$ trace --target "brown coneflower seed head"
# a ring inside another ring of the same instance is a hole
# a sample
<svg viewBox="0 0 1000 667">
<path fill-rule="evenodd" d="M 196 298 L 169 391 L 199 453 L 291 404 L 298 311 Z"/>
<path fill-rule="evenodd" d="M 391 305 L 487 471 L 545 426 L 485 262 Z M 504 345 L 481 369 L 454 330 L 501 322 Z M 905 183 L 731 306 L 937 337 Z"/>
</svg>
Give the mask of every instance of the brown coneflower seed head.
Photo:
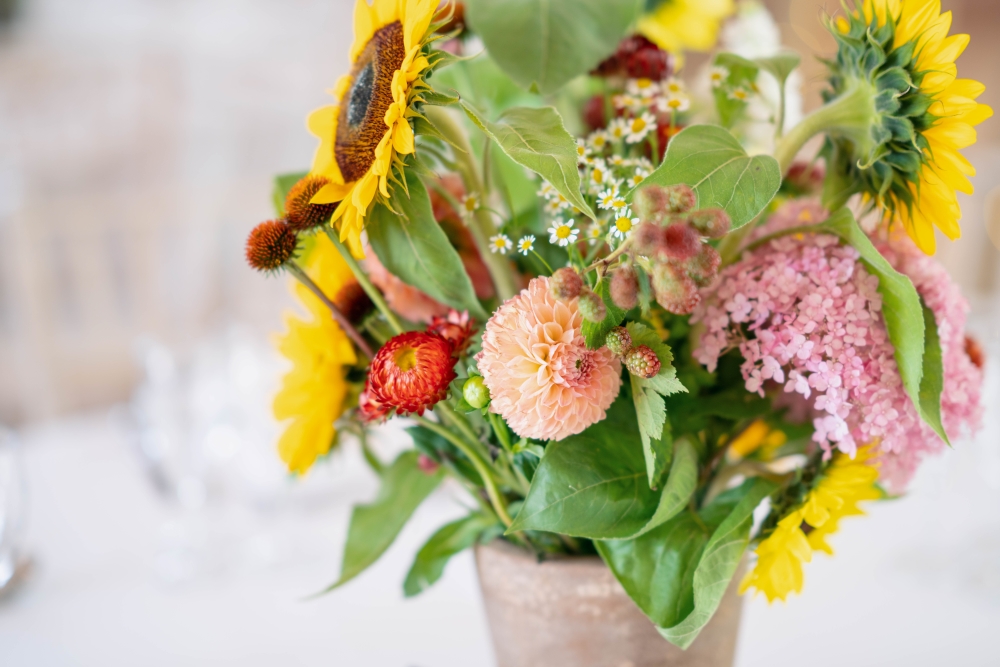
<svg viewBox="0 0 1000 667">
<path fill-rule="evenodd" d="M 715 208 L 697 210 L 689 214 L 689 220 L 692 226 L 703 236 L 710 238 L 720 238 L 726 234 L 731 228 L 731 220 L 728 214 L 724 210 Z"/>
<path fill-rule="evenodd" d="M 298 181 L 289 191 L 285 201 L 285 208 L 286 220 L 289 227 L 296 231 L 305 231 L 324 224 L 332 215 L 337 205 L 336 203 L 324 204 L 310 204 L 311 199 L 329 182 L 327 178 L 319 175 L 307 175 Z"/>
<path fill-rule="evenodd" d="M 644 256 L 653 256 L 657 254 L 663 246 L 664 242 L 664 232 L 663 228 L 651 222 L 642 222 L 634 232 L 633 247 L 636 252 Z"/>
<path fill-rule="evenodd" d="M 587 288 L 579 295 L 578 307 L 583 318 L 588 321 L 596 323 L 604 320 L 607 314 L 607 308 L 602 298 Z"/>
<path fill-rule="evenodd" d="M 549 288 L 553 296 L 560 300 L 569 300 L 580 295 L 583 287 L 583 279 L 576 270 L 570 267 L 564 267 L 555 271 L 549 279 Z"/>
<path fill-rule="evenodd" d="M 630 310 L 638 305 L 638 296 L 639 286 L 638 277 L 634 268 L 628 264 L 614 271 L 611 275 L 609 287 L 611 298 L 615 305 L 624 310 Z"/>
<path fill-rule="evenodd" d="M 698 254 L 686 261 L 683 265 L 687 273 L 698 287 L 705 287 L 712 283 L 716 276 L 721 262 L 721 257 L 716 249 L 709 245 L 703 244 Z"/>
<path fill-rule="evenodd" d="M 357 281 L 352 280 L 343 285 L 333 298 L 334 304 L 352 324 L 357 324 L 373 309 L 374 305 L 368 295 Z"/>
<path fill-rule="evenodd" d="M 624 355 L 624 362 L 626 367 L 630 373 L 639 377 L 648 379 L 656 376 L 659 372 L 661 367 L 661 363 L 655 352 L 649 347 L 645 345 L 640 345 L 632 348 Z"/>
<path fill-rule="evenodd" d="M 619 357 L 624 357 L 632 347 L 632 342 L 631 337 L 627 329 L 621 326 L 618 326 L 611 329 L 606 337 L 605 344 L 612 353 Z"/>
<path fill-rule="evenodd" d="M 965 351 L 971 361 L 978 369 L 982 370 L 985 363 L 985 356 L 982 348 L 976 339 L 966 335 L 965 340 Z"/>
<path fill-rule="evenodd" d="M 684 260 L 690 259 L 698 254 L 702 243 L 696 230 L 689 224 L 685 222 L 675 222 L 666 227 L 664 231 L 664 243 L 661 249 L 661 254 L 671 259 Z"/>
<path fill-rule="evenodd" d="M 655 297 L 658 303 L 669 312 L 681 315 L 690 314 L 700 302 L 700 297 L 695 282 L 684 270 L 673 263 L 657 264 L 653 270 L 652 285 Z"/>
<path fill-rule="evenodd" d="M 252 230 L 247 240 L 245 253 L 246 259 L 250 266 L 259 271 L 268 272 L 277 270 L 293 257 L 297 246 L 297 235 L 283 220 L 270 220 L 259 224 Z"/>
</svg>

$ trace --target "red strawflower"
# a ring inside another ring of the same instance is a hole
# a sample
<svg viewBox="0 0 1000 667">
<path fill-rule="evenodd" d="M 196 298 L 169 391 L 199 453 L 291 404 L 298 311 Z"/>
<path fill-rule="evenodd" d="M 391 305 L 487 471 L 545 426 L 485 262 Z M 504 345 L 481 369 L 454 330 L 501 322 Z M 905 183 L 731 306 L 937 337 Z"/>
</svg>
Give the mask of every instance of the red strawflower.
<svg viewBox="0 0 1000 667">
<path fill-rule="evenodd" d="M 369 384 L 370 383 L 366 382 L 365 388 L 359 397 L 359 416 L 365 423 L 382 422 L 390 415 L 392 408 L 383 404 L 373 397 L 370 391 Z"/>
<path fill-rule="evenodd" d="M 373 402 L 396 409 L 398 414 L 408 414 L 415 413 L 419 415 L 447 396 L 449 385 L 456 377 L 451 343 L 437 334 L 411 331 L 393 337 L 377 353 L 372 361 L 367 388 Z"/>
<path fill-rule="evenodd" d="M 616 52 L 600 63 L 591 73 L 597 76 L 623 76 L 629 78 L 646 78 L 658 81 L 667 78 L 672 72 L 673 68 L 670 54 L 662 50 L 644 36 L 636 34 L 625 38 L 620 42 Z"/>
<path fill-rule="evenodd" d="M 463 353 L 469 346 L 475 327 L 467 311 L 459 313 L 453 309 L 448 312 L 447 317 L 433 316 L 430 324 L 427 328 L 428 333 L 437 335 L 448 341 L 452 348 L 452 354 L 457 357 Z"/>
</svg>

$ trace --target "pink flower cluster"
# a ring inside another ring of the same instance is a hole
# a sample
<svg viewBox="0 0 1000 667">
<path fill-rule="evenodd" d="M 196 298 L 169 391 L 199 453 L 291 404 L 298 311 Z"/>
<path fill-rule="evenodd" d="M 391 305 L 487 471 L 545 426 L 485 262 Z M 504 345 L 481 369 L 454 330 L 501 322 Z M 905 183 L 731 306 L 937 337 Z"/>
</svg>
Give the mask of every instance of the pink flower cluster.
<svg viewBox="0 0 1000 667">
<path fill-rule="evenodd" d="M 737 344 L 744 359 L 742 370 L 747 390 L 764 395 L 765 382 L 772 382 L 810 402 L 816 442 L 828 452 L 834 447 L 853 455 L 859 445 L 881 442 L 880 476 L 893 490 L 903 490 L 925 454 L 938 451 L 945 445 L 921 419 L 903 387 L 884 323 L 877 277 L 869 274 L 858 260 L 858 252 L 831 235 L 794 235 L 774 239 L 723 270 L 718 281 L 702 293 L 703 299 L 691 322 L 703 322 L 706 330 L 693 356 L 713 371 L 721 355 Z M 904 238 L 878 244 L 897 270 L 909 275 L 938 321 L 946 376 L 941 410 L 946 431 L 954 438 L 964 426 L 978 425 L 981 374 L 963 349 L 966 302 L 943 268 Z M 758 235 L 821 220 L 819 205 L 795 202 L 781 209 Z"/>
</svg>

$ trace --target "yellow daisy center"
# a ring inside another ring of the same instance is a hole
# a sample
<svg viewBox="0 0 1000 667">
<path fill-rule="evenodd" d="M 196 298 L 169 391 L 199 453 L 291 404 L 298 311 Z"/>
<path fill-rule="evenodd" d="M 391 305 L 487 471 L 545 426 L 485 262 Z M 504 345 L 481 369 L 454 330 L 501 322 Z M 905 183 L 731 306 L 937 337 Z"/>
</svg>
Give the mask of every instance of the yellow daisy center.
<svg viewBox="0 0 1000 667">
<path fill-rule="evenodd" d="M 628 233 L 632 228 L 632 221 L 628 218 L 622 217 L 624 218 L 617 218 L 615 221 L 615 225 L 619 232 Z"/>
<path fill-rule="evenodd" d="M 556 236 L 561 239 L 565 239 L 570 236 L 571 230 L 568 226 L 562 225 L 557 228 L 556 232 Z"/>
<path fill-rule="evenodd" d="M 646 128 L 647 124 L 645 120 L 642 117 L 633 119 L 631 125 L 631 129 L 633 133 L 637 133 L 642 131 Z"/>
</svg>

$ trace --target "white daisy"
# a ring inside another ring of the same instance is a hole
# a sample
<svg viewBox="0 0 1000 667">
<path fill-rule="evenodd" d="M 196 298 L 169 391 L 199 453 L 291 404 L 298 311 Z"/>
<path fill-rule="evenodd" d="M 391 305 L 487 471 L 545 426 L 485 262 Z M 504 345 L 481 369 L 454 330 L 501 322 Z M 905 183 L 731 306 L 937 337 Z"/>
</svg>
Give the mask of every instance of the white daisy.
<svg viewBox="0 0 1000 667">
<path fill-rule="evenodd" d="M 613 154 L 608 160 L 610 164 L 614 167 L 621 167 L 627 165 L 628 160 L 622 156 L 617 154 Z"/>
<path fill-rule="evenodd" d="M 728 79 L 729 73 L 728 69 L 722 66 L 712 66 L 709 76 L 712 88 L 716 88 L 724 84 L 727 79 Z"/>
<path fill-rule="evenodd" d="M 565 221 L 560 219 L 556 219 L 548 230 L 550 235 L 549 242 L 564 247 L 576 241 L 578 236 L 579 230 L 574 228 L 575 221 L 572 219 Z"/>
<path fill-rule="evenodd" d="M 690 98 L 685 94 L 680 94 L 678 95 L 674 95 L 661 99 L 660 102 L 661 109 L 666 112 L 682 112 L 688 110 L 690 107 Z"/>
<path fill-rule="evenodd" d="M 506 234 L 498 234 L 490 237 L 490 247 L 491 253 L 495 253 L 506 254 L 513 246 L 512 242 Z"/>
<path fill-rule="evenodd" d="M 584 163 L 586 159 L 589 154 L 589 150 L 586 144 L 583 139 L 578 139 L 577 142 L 576 150 L 579 162 Z"/>
<path fill-rule="evenodd" d="M 543 181 L 541 186 L 537 193 L 540 196 L 547 198 L 551 197 L 551 194 L 557 192 L 553 185 L 547 181 Z"/>
<path fill-rule="evenodd" d="M 611 210 L 616 206 L 614 206 L 619 200 L 624 206 L 624 200 L 620 195 L 618 187 L 615 183 L 600 193 L 597 204 L 600 209 Z"/>
<path fill-rule="evenodd" d="M 551 215 L 556 215 L 570 207 L 568 200 L 564 196 L 557 192 L 556 192 L 548 198 L 549 199 L 543 209 Z"/>
<path fill-rule="evenodd" d="M 637 79 L 631 79 L 627 82 L 626 87 L 627 92 L 635 96 L 646 98 L 652 97 L 658 92 L 659 88 L 658 84 L 650 79 L 646 78 L 639 78 Z"/>
<path fill-rule="evenodd" d="M 602 225 L 596 222 L 586 229 L 585 237 L 591 246 L 595 245 L 603 240 L 604 232 Z"/>
<path fill-rule="evenodd" d="M 640 116 L 632 118 L 628 123 L 628 133 L 625 140 L 629 143 L 635 144 L 644 140 L 651 130 L 655 128 L 656 124 L 655 119 L 651 113 L 645 112 Z"/>
<path fill-rule="evenodd" d="M 589 179 L 592 190 L 599 191 L 607 186 L 610 174 L 606 164 L 602 161 L 595 161 L 591 170 Z"/>
<path fill-rule="evenodd" d="M 662 90 L 664 94 L 668 96 L 686 93 L 685 85 L 681 80 L 671 76 L 666 82 L 662 84 Z"/>
<path fill-rule="evenodd" d="M 629 217 L 629 211 L 625 208 L 614 220 L 611 227 L 611 233 L 616 237 L 620 239 L 625 239 L 631 232 L 634 227 L 639 224 L 639 220 L 636 216 L 635 218 Z"/>
<path fill-rule="evenodd" d="M 608 143 L 608 133 L 603 130 L 597 130 L 588 136 L 587 142 L 592 149 L 597 152 L 602 152 Z"/>
<path fill-rule="evenodd" d="M 616 118 L 610 123 L 607 131 L 609 139 L 616 141 L 623 140 L 628 132 L 628 121 L 623 118 Z"/>
<path fill-rule="evenodd" d="M 526 255 L 534 249 L 534 243 L 537 238 L 533 235 L 525 235 L 517 243 L 518 250 L 521 254 Z"/>
<path fill-rule="evenodd" d="M 643 168 L 639 167 L 635 169 L 634 173 L 627 181 L 630 187 L 631 188 L 635 188 L 649 175 L 650 171 Z"/>
<path fill-rule="evenodd" d="M 748 102 L 751 94 L 750 91 L 742 87 L 738 87 L 729 92 L 728 97 L 731 99 L 743 102 Z"/>
<path fill-rule="evenodd" d="M 462 211 L 464 215 L 471 215 L 480 208 L 480 202 L 478 197 L 475 193 L 471 193 L 464 196 L 461 201 Z"/>
</svg>

